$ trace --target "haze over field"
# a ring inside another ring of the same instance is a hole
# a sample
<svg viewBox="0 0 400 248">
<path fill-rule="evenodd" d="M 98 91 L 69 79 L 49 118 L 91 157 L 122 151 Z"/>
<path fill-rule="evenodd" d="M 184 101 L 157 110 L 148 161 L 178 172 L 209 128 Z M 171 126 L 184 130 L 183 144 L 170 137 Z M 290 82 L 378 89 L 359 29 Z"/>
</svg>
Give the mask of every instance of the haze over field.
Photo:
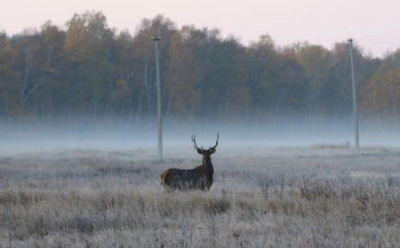
<svg viewBox="0 0 400 248">
<path fill-rule="evenodd" d="M 344 146 L 354 145 L 353 126 L 350 119 L 342 122 L 332 120 L 318 121 L 301 121 L 293 119 L 282 121 L 268 121 L 257 123 L 246 122 L 226 123 L 206 123 L 202 124 L 196 123 L 165 123 L 163 133 L 163 144 L 166 149 L 173 147 L 192 148 L 192 143 L 190 138 L 193 133 L 197 135 L 198 143 L 206 147 L 213 144 L 217 131 L 220 133 L 220 146 L 225 148 L 232 147 L 280 147 L 285 146 L 290 147 L 323 145 Z M 20 152 L 45 150 L 80 149 L 120 150 L 143 149 L 151 148 L 152 156 L 156 156 L 157 136 L 157 129 L 156 122 L 135 126 L 112 124 L 100 124 L 96 127 L 87 123 L 72 124 L 55 122 L 53 123 L 6 126 L 2 125 L 0 133 L 1 138 L 0 149 L 4 152 Z M 360 127 L 360 140 L 361 150 L 373 147 L 399 147 L 400 129 L 396 122 L 374 122 L 362 119 Z M 170 154 L 166 151 L 165 156 L 172 157 L 177 154 Z"/>
</svg>

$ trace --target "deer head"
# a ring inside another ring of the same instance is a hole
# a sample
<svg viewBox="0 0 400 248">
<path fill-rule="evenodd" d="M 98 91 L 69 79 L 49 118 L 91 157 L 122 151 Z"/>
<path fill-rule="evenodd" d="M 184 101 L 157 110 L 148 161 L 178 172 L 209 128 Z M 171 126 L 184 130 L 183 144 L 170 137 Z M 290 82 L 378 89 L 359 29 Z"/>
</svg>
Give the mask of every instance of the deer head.
<svg viewBox="0 0 400 248">
<path fill-rule="evenodd" d="M 204 149 L 201 145 L 201 148 L 198 147 L 195 140 L 196 136 L 194 135 L 192 135 L 192 140 L 194 144 L 194 148 L 196 149 L 199 154 L 208 157 L 212 155 L 212 154 L 216 152 L 216 147 L 218 146 L 219 132 L 217 132 L 217 138 L 215 146 L 211 147 L 208 148 L 210 149 Z"/>
</svg>

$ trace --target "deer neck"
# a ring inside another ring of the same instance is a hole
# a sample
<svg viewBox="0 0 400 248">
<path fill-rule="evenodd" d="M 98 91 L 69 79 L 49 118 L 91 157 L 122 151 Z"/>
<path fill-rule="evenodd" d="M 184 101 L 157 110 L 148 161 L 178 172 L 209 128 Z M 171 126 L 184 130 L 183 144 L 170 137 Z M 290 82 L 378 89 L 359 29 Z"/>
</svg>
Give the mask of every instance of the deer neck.
<svg viewBox="0 0 400 248">
<path fill-rule="evenodd" d="M 203 156 L 202 166 L 208 169 L 209 168 L 213 168 L 212 162 L 211 160 L 211 156 Z"/>
</svg>

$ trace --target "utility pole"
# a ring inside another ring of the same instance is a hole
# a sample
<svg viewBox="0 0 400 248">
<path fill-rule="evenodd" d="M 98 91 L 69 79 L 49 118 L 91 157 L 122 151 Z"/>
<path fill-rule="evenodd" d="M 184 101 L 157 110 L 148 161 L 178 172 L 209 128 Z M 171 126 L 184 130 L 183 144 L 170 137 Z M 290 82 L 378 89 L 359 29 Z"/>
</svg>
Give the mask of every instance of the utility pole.
<svg viewBox="0 0 400 248">
<path fill-rule="evenodd" d="M 357 153 L 359 153 L 359 138 L 358 119 L 357 100 L 356 95 L 355 78 L 353 60 L 353 39 L 349 39 L 350 54 L 351 70 L 352 82 L 353 108 L 355 136 L 355 145 Z"/>
<path fill-rule="evenodd" d="M 161 37 L 153 37 L 152 40 L 155 41 L 156 59 L 156 66 L 157 86 L 157 100 L 158 120 L 158 156 L 161 161 L 163 159 L 162 142 L 162 124 L 161 105 L 161 89 L 160 82 L 159 63 L 159 42 L 161 39 Z"/>
</svg>

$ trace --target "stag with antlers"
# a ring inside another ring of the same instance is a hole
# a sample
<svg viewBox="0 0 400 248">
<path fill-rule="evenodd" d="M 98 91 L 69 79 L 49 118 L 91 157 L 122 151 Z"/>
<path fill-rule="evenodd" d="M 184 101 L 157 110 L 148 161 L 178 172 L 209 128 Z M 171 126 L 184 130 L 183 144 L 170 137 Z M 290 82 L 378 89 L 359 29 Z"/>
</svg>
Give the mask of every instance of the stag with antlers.
<svg viewBox="0 0 400 248">
<path fill-rule="evenodd" d="M 199 148 L 196 143 L 196 136 L 192 134 L 192 140 L 195 148 L 199 154 L 203 156 L 202 165 L 199 166 L 193 169 L 187 169 L 189 170 L 172 168 L 167 170 L 161 174 L 161 178 L 162 184 L 166 190 L 209 190 L 213 183 L 213 175 L 214 171 L 212 162 L 211 161 L 211 155 L 215 153 L 218 145 L 219 133 L 217 133 L 217 140 L 215 146 L 211 147 L 208 149 Z"/>
</svg>

